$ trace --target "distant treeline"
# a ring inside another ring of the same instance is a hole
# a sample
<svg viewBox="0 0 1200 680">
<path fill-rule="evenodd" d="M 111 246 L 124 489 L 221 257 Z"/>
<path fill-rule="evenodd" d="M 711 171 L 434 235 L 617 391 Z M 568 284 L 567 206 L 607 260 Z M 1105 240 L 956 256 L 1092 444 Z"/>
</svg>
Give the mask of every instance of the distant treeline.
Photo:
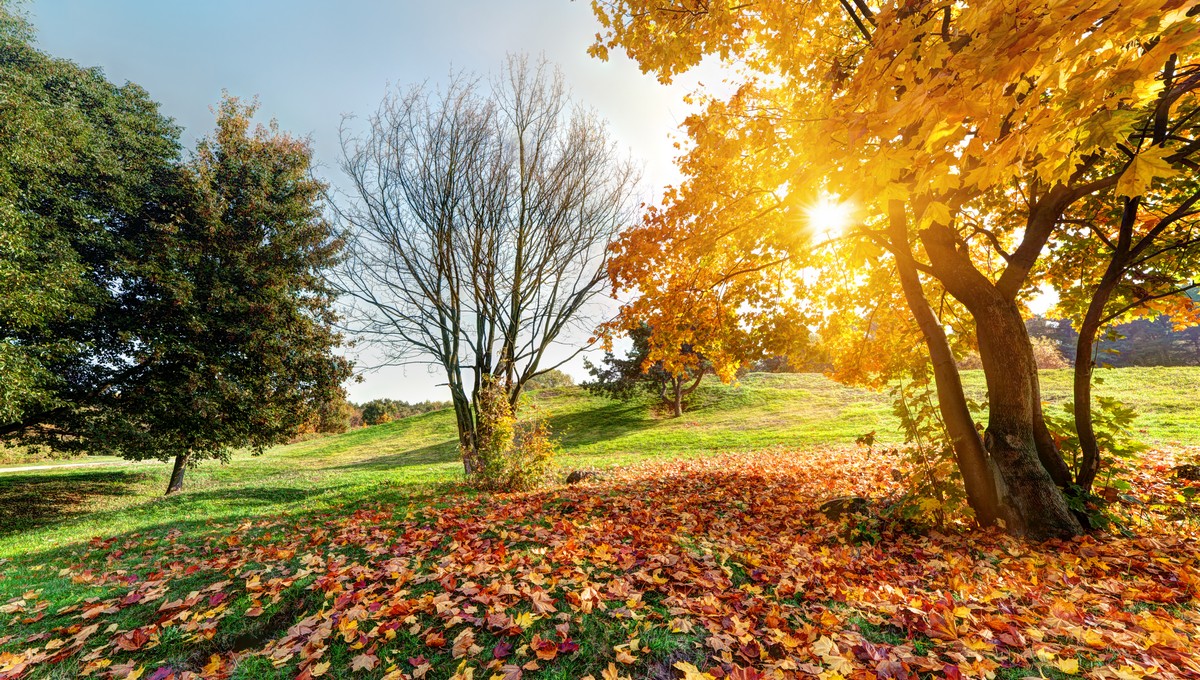
<svg viewBox="0 0 1200 680">
<path fill-rule="evenodd" d="M 381 424 L 400 419 L 429 412 L 452 407 L 451 401 L 425 401 L 410 403 L 402 400 L 386 399 L 375 399 L 359 405 L 351 403 L 351 408 L 355 411 L 351 417 L 351 427 Z"/>
<path fill-rule="evenodd" d="M 1200 366 L 1200 325 L 1176 331 L 1169 318 L 1161 317 L 1153 319 L 1138 319 L 1114 327 L 1100 338 L 1096 360 L 1097 364 L 1117 367 L 1140 366 Z M 1056 343 L 1066 360 L 1073 364 L 1078 335 L 1068 321 L 1036 316 L 1026 322 L 1031 337 L 1048 339 Z"/>
</svg>

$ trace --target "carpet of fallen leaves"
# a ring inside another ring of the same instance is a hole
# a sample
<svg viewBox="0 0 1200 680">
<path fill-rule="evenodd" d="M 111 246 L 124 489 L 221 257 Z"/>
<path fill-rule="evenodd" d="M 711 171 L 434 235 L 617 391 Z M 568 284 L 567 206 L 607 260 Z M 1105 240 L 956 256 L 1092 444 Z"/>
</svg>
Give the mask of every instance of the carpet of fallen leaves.
<svg viewBox="0 0 1200 680">
<path fill-rule="evenodd" d="M 651 463 L 612 471 L 579 485 L 526 494 L 477 496 L 462 493 L 405 506 L 375 501 L 316 516 L 276 517 L 230 526 L 213 525 L 186 540 L 178 530 L 95 539 L 67 563 L 46 565 L 47 576 L 96 595 L 55 606 L 36 588 L 0 605 L 0 678 L 39 677 L 66 663 L 81 677 L 118 678 L 260 677 L 487 678 L 594 675 L 610 680 L 629 677 L 740 678 L 1091 677 L 1095 678 L 1200 677 L 1200 560 L 1195 549 L 1197 521 L 1182 482 L 1170 476 L 1171 456 L 1149 453 L 1122 499 L 1131 536 L 1100 535 L 1036 545 L 978 529 L 920 533 L 886 529 L 875 543 L 854 541 L 847 520 L 831 521 L 816 510 L 821 501 L 846 494 L 877 498 L 897 492 L 891 471 L 898 462 L 882 454 L 831 448 Z"/>
</svg>

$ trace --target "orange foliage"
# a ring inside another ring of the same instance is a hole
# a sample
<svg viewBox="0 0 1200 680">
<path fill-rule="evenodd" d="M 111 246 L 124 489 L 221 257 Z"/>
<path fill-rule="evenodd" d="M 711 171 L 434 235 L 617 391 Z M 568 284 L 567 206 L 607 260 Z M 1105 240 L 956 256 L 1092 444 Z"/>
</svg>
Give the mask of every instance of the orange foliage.
<svg viewBox="0 0 1200 680">
<path fill-rule="evenodd" d="M 1193 646 L 1200 633 L 1200 558 L 1193 548 L 1200 531 L 1176 498 L 1182 481 L 1168 480 L 1171 457 L 1152 454 L 1130 479 L 1126 519 L 1140 537 L 1095 536 L 1033 546 L 991 531 L 919 535 L 877 524 L 883 540 L 875 545 L 847 540 L 847 529 L 870 518 L 826 519 L 816 508 L 826 498 L 850 494 L 868 497 L 877 509 L 897 488 L 892 468 L 905 465 L 890 454 L 830 448 L 661 462 L 617 471 L 597 481 L 536 493 L 455 498 L 444 508 L 371 503 L 298 518 L 275 517 L 211 527 L 189 544 L 177 532 L 93 540 L 44 590 L 87 587 L 96 597 L 54 608 L 37 589 L 0 606 L 0 677 L 15 678 L 71 658 L 85 677 L 119 678 L 140 670 L 147 677 L 226 677 L 253 655 L 311 678 L 379 667 L 387 678 L 410 678 L 458 667 L 457 677 L 520 677 L 539 666 L 577 655 L 584 616 L 606 627 L 626 627 L 639 637 L 654 632 L 700 642 L 705 664 L 675 666 L 688 677 L 833 677 L 981 676 L 1008 667 L 1038 664 L 1099 678 L 1194 677 L 1200 673 Z M 652 657 L 640 641 L 627 639 L 583 662 L 607 676 L 640 676 L 637 665 Z M 235 615 L 269 617 L 290 596 L 276 633 L 242 649 L 219 643 Z M 197 653 L 194 667 L 162 668 L 159 642 L 180 634 Z M 423 646 L 424 653 L 406 660 L 391 653 L 400 638 Z M 29 626 L 43 617 L 54 622 L 49 633 L 31 633 Z"/>
</svg>

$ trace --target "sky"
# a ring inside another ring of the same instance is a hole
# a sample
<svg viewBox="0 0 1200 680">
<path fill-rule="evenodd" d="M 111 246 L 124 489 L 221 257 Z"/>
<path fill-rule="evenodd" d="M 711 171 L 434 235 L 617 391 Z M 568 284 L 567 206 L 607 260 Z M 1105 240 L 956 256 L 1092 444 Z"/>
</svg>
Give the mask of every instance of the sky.
<svg viewBox="0 0 1200 680">
<path fill-rule="evenodd" d="M 643 165 L 642 201 L 654 201 L 664 185 L 675 182 L 673 135 L 689 111 L 682 98 L 705 80 L 720 79 L 714 69 L 702 69 L 667 87 L 639 71 L 635 63 L 616 53 L 605 63 L 585 54 L 598 28 L 588 2 L 571 0 L 461 0 L 454 2 L 399 0 L 207 0 L 203 2 L 151 0 L 30 0 L 21 5 L 37 31 L 37 46 L 52 55 L 102 69 L 111 81 L 139 83 L 183 129 L 184 144 L 190 146 L 214 126 L 213 108 L 225 90 L 236 97 L 259 97 L 261 119 L 276 119 L 283 130 L 311 137 L 320 176 L 334 184 L 340 183 L 338 131 L 345 115 L 369 116 L 392 86 L 445 82 L 454 70 L 494 74 L 509 52 L 543 55 L 561 68 L 576 100 L 607 118 L 613 137 Z M 443 378 L 419 366 L 368 372 L 347 387 L 353 402 L 385 397 L 410 401 L 447 398 Z M 564 367 L 578 379 L 584 376 L 581 359 Z"/>
</svg>

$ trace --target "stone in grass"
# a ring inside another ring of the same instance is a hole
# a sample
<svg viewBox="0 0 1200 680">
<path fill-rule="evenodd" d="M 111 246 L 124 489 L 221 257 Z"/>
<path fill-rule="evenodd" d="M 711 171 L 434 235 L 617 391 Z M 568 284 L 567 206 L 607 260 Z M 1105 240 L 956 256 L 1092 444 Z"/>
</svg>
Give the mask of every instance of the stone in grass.
<svg viewBox="0 0 1200 680">
<path fill-rule="evenodd" d="M 819 511 L 829 519 L 835 521 L 840 519 L 845 516 L 855 514 L 867 514 L 869 507 L 869 502 L 864 498 L 851 496 L 832 499 L 821 504 Z"/>
<path fill-rule="evenodd" d="M 1189 481 L 1200 481 L 1200 465 L 1194 464 L 1183 464 L 1175 467 L 1173 471 L 1175 477 L 1181 479 Z"/>
<path fill-rule="evenodd" d="M 596 477 L 599 475 L 595 470 L 587 469 L 571 471 L 565 480 L 568 485 L 573 485 Z"/>
</svg>

